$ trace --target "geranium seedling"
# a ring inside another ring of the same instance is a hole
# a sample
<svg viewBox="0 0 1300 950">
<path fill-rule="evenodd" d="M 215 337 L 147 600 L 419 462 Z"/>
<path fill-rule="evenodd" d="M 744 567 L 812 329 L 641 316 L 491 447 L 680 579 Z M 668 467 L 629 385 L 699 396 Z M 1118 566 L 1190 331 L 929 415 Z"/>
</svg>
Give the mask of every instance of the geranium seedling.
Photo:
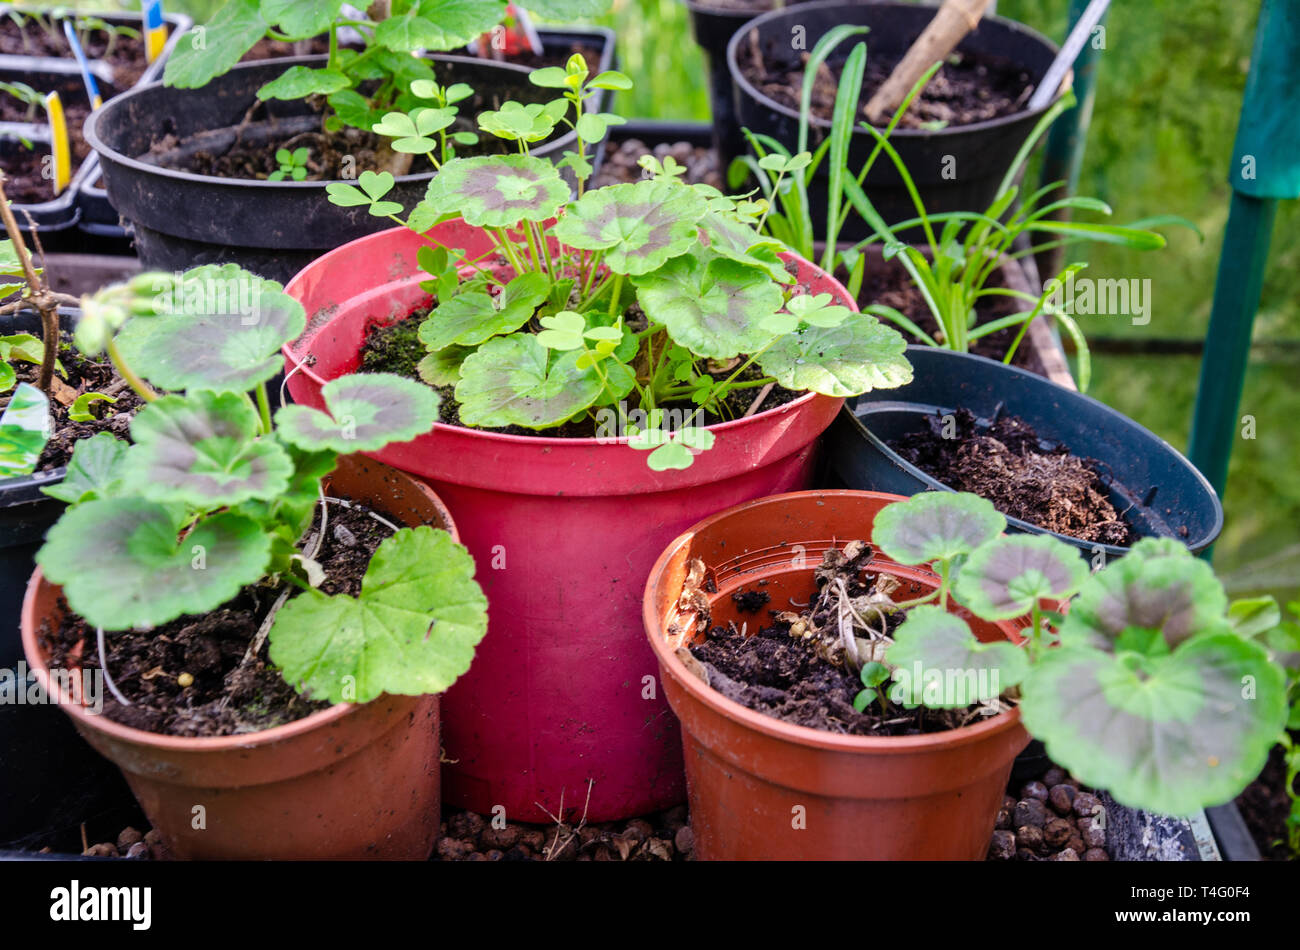
<svg viewBox="0 0 1300 950">
<path fill-rule="evenodd" d="M 773 386 L 840 397 L 907 383 L 911 377 L 902 336 L 870 316 L 854 313 L 825 293 L 802 293 L 780 255 L 783 246 L 754 229 L 767 206 L 679 180 L 679 169 L 649 158 L 643 180 L 587 191 L 585 148 L 603 138 L 619 116 L 585 111 L 585 101 L 598 89 L 626 89 L 631 83 L 619 73 L 590 76 L 581 55 L 532 73 L 533 84 L 562 92 L 550 104 L 507 102 L 478 118 L 482 133 L 510 142 L 519 154 L 454 159 L 443 164 L 421 203 L 401 223 L 419 233 L 456 216 L 486 232 L 506 266 L 485 266 L 447 248 L 419 252 L 418 263 L 430 277 L 421 285 L 437 298 L 418 334 L 430 353 L 420 365 L 420 377 L 431 385 L 453 387 L 462 425 L 548 429 L 616 407 L 618 430 L 655 470 L 687 468 L 697 454 L 716 445 L 703 418 L 733 419 L 758 403 L 736 399 L 748 389 L 766 394 Z M 562 161 L 577 174 L 577 197 L 573 197 L 556 167 L 530 154 L 530 147 L 564 125 L 576 130 L 580 149 Z M 344 206 L 387 207 L 386 191 L 361 183 L 330 187 L 331 200 Z M 660 425 L 636 426 L 633 414 L 661 419 Z M 668 425 L 665 408 L 688 407 Z"/>
</svg>

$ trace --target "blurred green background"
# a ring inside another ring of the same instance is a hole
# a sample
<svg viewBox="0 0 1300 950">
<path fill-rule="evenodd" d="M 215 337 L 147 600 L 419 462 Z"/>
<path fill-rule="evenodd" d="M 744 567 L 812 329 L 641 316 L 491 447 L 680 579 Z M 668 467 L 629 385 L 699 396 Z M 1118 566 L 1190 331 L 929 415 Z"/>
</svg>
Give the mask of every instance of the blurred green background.
<svg viewBox="0 0 1300 950">
<path fill-rule="evenodd" d="M 1074 251 L 1071 257 L 1089 261 L 1088 277 L 1151 278 L 1153 299 L 1152 321 L 1141 328 L 1115 317 L 1080 317 L 1085 333 L 1094 338 L 1116 338 L 1138 347 L 1155 340 L 1199 340 L 1206 330 L 1229 194 L 1226 177 L 1260 0 L 1113 0 L 1099 66 L 1097 99 L 1079 191 L 1110 203 L 1119 222 L 1170 212 L 1194 220 L 1206 238 L 1174 230 L 1167 249 L 1145 254 L 1104 247 Z M 1267 590 L 1290 600 L 1300 587 L 1300 442 L 1292 436 L 1300 417 L 1300 391 L 1294 383 L 1300 369 L 1300 206 L 1293 202 L 1279 212 L 1270 267 L 1256 324 L 1254 350 L 1240 413 L 1256 419 L 1256 438 L 1235 444 L 1225 504 L 1227 525 L 1216 549 L 1216 565 L 1234 594 Z M 708 120 L 702 57 L 692 40 L 687 12 L 679 0 L 614 0 L 614 10 L 601 21 L 617 29 L 619 61 L 637 84 L 616 105 L 628 117 Z M 1201 357 L 1105 352 L 1095 355 L 1092 393 L 1185 450 Z M 997 13 L 1025 22 L 1059 42 L 1064 38 L 1068 0 L 998 0 Z M 203 20 L 220 5 L 220 0 L 171 0 L 166 6 Z M 133 5 L 81 1 L 78 6 L 97 8 Z"/>
</svg>

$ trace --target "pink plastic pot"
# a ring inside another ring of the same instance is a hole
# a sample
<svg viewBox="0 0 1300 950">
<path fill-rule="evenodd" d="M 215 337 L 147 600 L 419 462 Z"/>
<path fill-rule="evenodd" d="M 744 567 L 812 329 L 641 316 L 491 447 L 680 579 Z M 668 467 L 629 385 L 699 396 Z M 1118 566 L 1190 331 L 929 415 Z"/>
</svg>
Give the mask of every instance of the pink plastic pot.
<svg viewBox="0 0 1300 950">
<path fill-rule="evenodd" d="M 596 822 L 641 814 L 685 800 L 680 738 L 657 677 L 658 666 L 640 628 L 641 591 L 652 563 L 669 540 L 703 516 L 747 500 L 806 487 L 813 473 L 815 441 L 833 419 L 843 400 L 810 394 L 785 405 L 715 427 L 716 446 L 684 471 L 652 472 L 643 453 L 617 440 L 520 437 L 438 424 L 424 436 L 376 454 L 387 464 L 428 479 L 451 508 L 490 602 L 490 627 L 471 668 L 444 697 L 444 799 L 482 813 L 502 805 L 513 820 L 546 821 L 563 803 Z M 285 350 L 292 370 L 288 385 L 295 401 L 319 407 L 322 383 L 355 371 L 367 326 L 398 321 L 429 301 L 415 258 L 424 239 L 400 228 L 359 239 L 321 257 L 291 280 L 286 290 L 307 307 L 308 331 Z M 457 220 L 428 232 L 446 246 L 478 254 L 489 249 L 484 234 Z M 820 269 L 799 260 L 799 278 L 856 310 L 851 295 Z"/>
</svg>

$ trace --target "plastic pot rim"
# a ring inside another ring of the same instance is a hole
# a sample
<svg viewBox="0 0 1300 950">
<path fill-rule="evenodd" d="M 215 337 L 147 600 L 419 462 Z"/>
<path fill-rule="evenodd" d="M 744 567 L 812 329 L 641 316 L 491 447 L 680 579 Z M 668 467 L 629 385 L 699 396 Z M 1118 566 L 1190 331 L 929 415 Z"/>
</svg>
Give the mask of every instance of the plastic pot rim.
<svg viewBox="0 0 1300 950">
<path fill-rule="evenodd" d="M 1173 446 L 1135 421 L 1106 404 L 1088 395 L 1062 386 L 1036 373 L 973 353 L 961 352 L 918 344 L 908 344 L 908 353 L 936 350 L 961 358 L 980 360 L 999 367 L 1004 371 L 1025 376 L 1054 387 L 1062 393 L 1064 399 L 1082 400 L 1122 418 L 1131 428 L 1147 438 L 1165 447 L 1182 461 L 1214 503 L 1214 522 L 1205 542 L 1198 547 L 1187 545 L 1194 554 L 1210 546 L 1221 532 L 1224 524 L 1224 512 L 1218 494 L 1202 473 Z M 871 431 L 858 415 L 852 402 L 856 397 L 850 397 L 840 411 L 857 433 L 863 437 L 891 463 L 927 486 L 929 490 L 952 492 L 958 491 L 934 478 L 904 459 Z M 1123 557 L 1133 545 L 1117 545 L 1086 541 L 1046 529 L 1004 514 L 1009 526 L 1025 533 L 1046 535 L 1081 549 L 1100 549 L 1109 557 Z M 927 404 L 900 400 L 873 400 L 868 404 L 874 409 L 883 410 L 916 409 Z"/>
<path fill-rule="evenodd" d="M 737 52 L 742 38 L 752 28 L 765 26 L 767 22 L 797 11 L 829 10 L 860 5 L 840 0 L 815 0 L 811 2 L 778 8 L 759 15 L 742 24 L 728 42 L 726 55 L 728 68 L 737 89 L 763 106 L 797 122 L 800 113 L 772 99 L 754 87 L 740 69 L 737 60 Z M 953 137 L 963 134 L 995 129 L 1044 114 L 1064 93 L 1068 87 L 1064 81 L 1047 105 L 1037 110 L 1021 110 L 1006 116 L 936 130 L 897 128 L 889 136 L 890 140 L 924 139 L 929 140 Z M 985 15 L 982 20 L 1000 25 L 1043 44 L 1054 54 L 1060 49 L 1047 37 L 1018 21 L 995 15 Z M 915 8 L 914 3 L 896 3 L 889 0 L 872 0 L 866 7 L 892 7 Z M 832 122 L 810 114 L 809 127 L 829 132 Z M 853 136 L 864 134 L 854 129 Z"/>
<path fill-rule="evenodd" d="M 826 490 L 776 494 L 734 506 L 696 523 L 672 541 L 656 560 L 643 590 L 642 611 L 646 635 L 661 666 L 682 689 L 713 712 L 765 736 L 791 744 L 833 752 L 866 755 L 903 755 L 971 744 L 1019 726 L 1021 718 L 1018 705 L 978 723 L 940 732 L 911 736 L 872 737 L 843 735 L 785 722 L 750 709 L 716 691 L 699 680 L 665 644 L 662 618 L 658 616 L 654 606 L 654 588 L 673 556 L 699 532 L 738 513 L 813 495 L 820 497 L 872 497 L 892 502 L 907 501 L 906 497 L 888 493 L 851 490 Z M 901 565 L 881 556 L 873 556 L 870 563 L 885 571 L 898 567 L 932 574 L 926 568 Z"/>
<path fill-rule="evenodd" d="M 537 436 L 492 432 L 466 426 L 452 425 L 438 421 L 428 432 L 462 434 L 510 445 L 530 445 L 545 449 L 561 446 L 581 447 L 604 446 L 626 446 L 633 437 L 625 435 L 614 438 L 589 437 L 583 438 L 566 438 L 554 436 Z M 818 398 L 835 399 L 809 390 L 792 401 L 756 413 L 752 416 L 738 418 L 707 426 L 709 432 L 724 433 L 751 424 L 758 419 L 770 419 L 806 407 Z M 301 374 L 321 387 L 329 381 L 300 358 L 310 355 L 311 339 L 305 331 L 298 339 L 285 344 L 281 350 L 286 360 L 286 375 Z M 367 241 L 381 242 L 395 232 L 408 230 L 402 227 L 395 227 L 361 237 L 321 255 L 308 266 L 312 268 L 328 266 L 331 257 L 353 249 Z M 838 280 L 810 262 L 802 261 L 818 270 L 830 284 L 831 293 L 838 295 L 856 311 L 856 303 Z M 305 270 L 297 275 L 285 286 L 286 292 L 291 294 Z M 803 260 L 791 252 L 781 252 L 782 260 Z M 326 323 L 311 331 L 312 335 L 325 329 Z"/>
<path fill-rule="evenodd" d="M 112 148 L 99 135 L 98 124 L 102 116 L 124 107 L 134 98 L 163 86 L 162 79 L 145 84 L 138 85 L 114 97 L 89 115 L 83 126 L 83 136 L 95 155 L 142 174 L 216 187 L 271 189 L 308 192 L 325 190 L 327 186 L 348 179 L 335 179 L 312 181 L 279 181 L 211 176 L 147 163 Z M 266 68 L 268 64 L 283 65 L 287 68 L 297 65 L 321 64 L 327 57 L 325 53 L 237 63 L 223 77 L 238 70 Z M 525 67 L 510 63 L 440 53 L 430 55 L 429 59 L 479 65 L 488 65 L 526 77 L 532 71 Z M 576 132 L 570 128 L 564 135 L 540 144 L 531 154 L 544 157 L 576 141 Z M 431 180 L 436 171 L 394 176 L 395 185 Z M 179 93 L 202 93 L 205 86 L 194 89 L 174 89 Z"/>
<path fill-rule="evenodd" d="M 118 723 L 101 714 L 92 714 L 81 704 L 60 698 L 58 704 L 79 725 L 122 742 L 161 751 L 202 753 L 257 748 L 294 738 L 358 713 L 389 695 L 384 694 L 367 703 L 337 703 L 295 721 L 256 732 L 219 736 L 195 737 L 176 736 L 150 732 Z M 48 655 L 39 642 L 40 617 L 36 607 L 38 592 L 43 585 L 55 586 L 44 577 L 42 569 L 38 565 L 27 584 L 21 612 L 21 639 L 25 655 L 36 678 L 47 695 L 56 695 L 50 684 Z M 436 507 L 452 540 L 460 543 L 454 520 L 440 497 L 419 478 L 402 473 L 419 487 Z M 423 696 L 394 695 L 388 698 L 417 701 Z"/>
</svg>

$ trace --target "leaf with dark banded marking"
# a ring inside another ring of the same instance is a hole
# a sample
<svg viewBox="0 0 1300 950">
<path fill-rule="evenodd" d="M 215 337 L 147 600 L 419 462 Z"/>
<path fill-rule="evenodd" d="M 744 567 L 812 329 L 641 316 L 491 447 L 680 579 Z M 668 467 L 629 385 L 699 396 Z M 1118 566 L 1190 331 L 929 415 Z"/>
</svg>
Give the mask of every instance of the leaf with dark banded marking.
<svg viewBox="0 0 1300 950">
<path fill-rule="evenodd" d="M 1025 615 L 1041 600 L 1063 599 L 1074 593 L 1089 577 L 1088 567 L 1074 548 L 1054 538 L 1046 536 L 1013 535 L 1001 537 L 981 546 L 970 555 L 958 574 L 954 586 L 954 596 L 979 617 L 990 620 L 1011 619 Z"/>
<path fill-rule="evenodd" d="M 301 405 L 284 406 L 275 416 L 277 434 L 287 442 L 307 451 L 333 450 L 342 454 L 378 450 L 391 443 L 408 441 L 429 431 L 438 419 L 440 401 L 438 395 L 424 384 L 391 374 L 379 373 L 360 373 L 329 381 L 320 390 L 328 412 Z"/>
<path fill-rule="evenodd" d="M 761 270 L 719 257 L 686 255 L 671 260 L 657 270 L 635 279 L 638 299 L 650 320 L 664 326 L 672 340 L 702 358 L 725 359 L 760 350 L 772 341 L 774 335 L 762 326 L 763 318 L 782 308 L 783 296 L 780 287 Z"/>
<path fill-rule="evenodd" d="M 678 183 L 655 180 L 620 184 L 590 191 L 569 207 L 565 215 L 554 227 L 555 237 L 565 244 L 579 249 L 604 251 L 603 263 L 616 273 L 635 276 L 649 274 L 671 259 L 683 254 L 698 242 L 698 222 L 707 210 L 707 202 L 691 189 Z"/>
<path fill-rule="evenodd" d="M 551 164 L 542 159 L 521 155 L 506 156 L 483 156 L 453 160 L 445 164 L 429 184 L 424 205 L 432 215 L 456 213 L 470 225 L 493 228 L 512 227 L 523 221 L 541 222 L 555 216 L 568 196 L 568 187 Z"/>
<path fill-rule="evenodd" d="M 152 501 L 182 503 L 206 510 L 254 499 L 274 499 L 286 489 L 293 471 L 293 463 L 280 445 L 270 438 L 258 438 L 259 419 L 256 411 L 243 395 L 202 391 L 190 394 L 165 396 L 150 403 L 137 414 L 130 425 L 134 443 L 123 462 L 123 481 L 131 490 Z"/>
</svg>

